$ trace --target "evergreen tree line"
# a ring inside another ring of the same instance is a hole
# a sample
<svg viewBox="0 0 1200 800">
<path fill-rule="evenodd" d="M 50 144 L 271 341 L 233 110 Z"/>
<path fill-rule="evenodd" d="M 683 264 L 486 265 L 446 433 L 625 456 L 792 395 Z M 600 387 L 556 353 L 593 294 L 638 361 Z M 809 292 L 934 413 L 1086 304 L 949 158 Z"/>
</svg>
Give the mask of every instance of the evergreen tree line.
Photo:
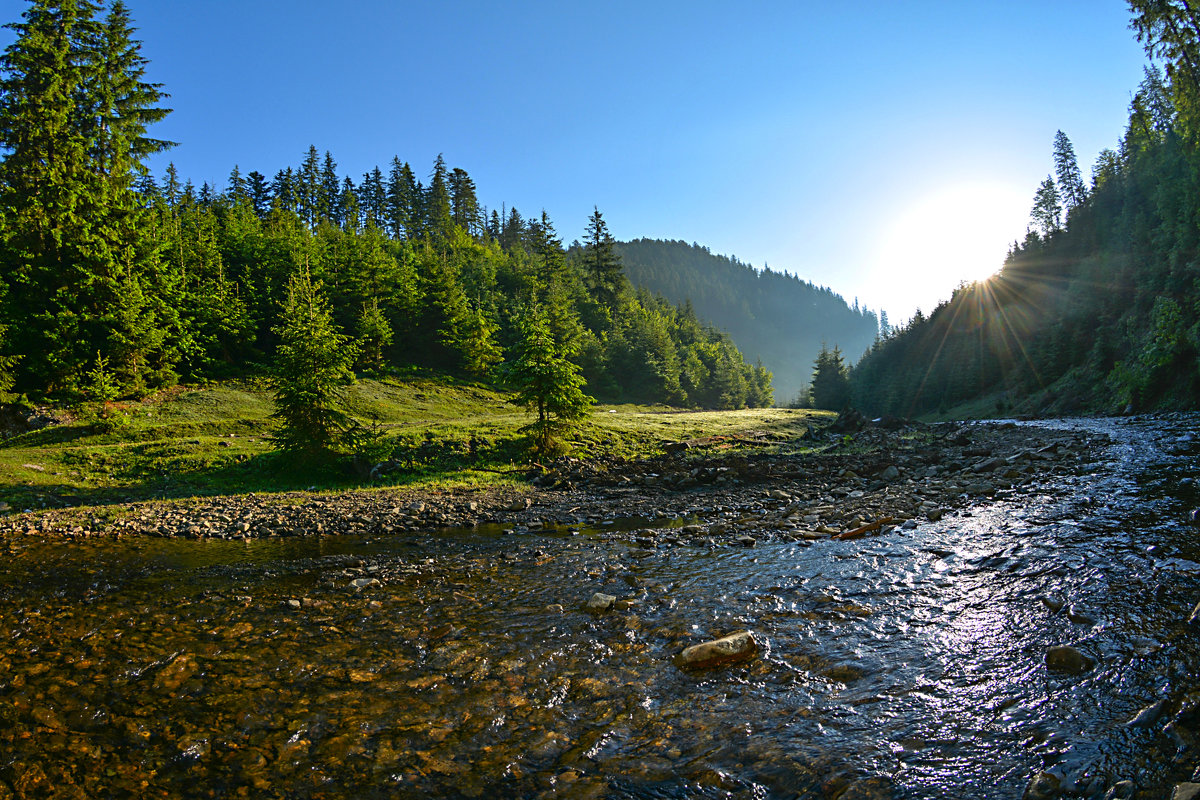
<svg viewBox="0 0 1200 800">
<path fill-rule="evenodd" d="M 877 342 L 851 372 L 852 402 L 867 412 L 907 415 L 932 412 L 988 397 L 999 412 L 1015 409 L 1057 412 L 1196 408 L 1200 401 L 1200 79 L 1200 15 L 1183 2 L 1132 1 L 1133 28 L 1153 59 L 1165 61 L 1165 71 L 1151 65 L 1132 101 L 1127 128 L 1117 147 L 1100 152 L 1088 184 L 1083 180 L 1069 137 L 1058 131 L 1052 149 L 1054 171 L 1037 187 L 1026 237 L 1014 244 L 998 275 L 980 284 L 964 285 L 927 317 L 918 314 L 907 325 Z"/>
<path fill-rule="evenodd" d="M 663 402 L 696 407 L 735 408 L 772 402 L 771 374 L 747 363 L 729 337 L 701 321 L 693 310 L 631 287 L 600 211 L 590 216 L 583 242 L 567 252 L 546 212 L 526 220 L 515 208 L 489 211 L 479 203 L 471 176 L 438 157 L 424 182 L 399 158 L 354 180 L 341 174 L 332 155 L 311 146 L 299 165 L 267 175 L 233 166 L 226 187 L 194 186 L 171 166 L 157 179 L 146 171 L 144 159 L 172 144 L 146 137 L 146 128 L 166 115 L 162 87 L 144 82 L 144 66 L 127 10 L 119 0 L 107 9 L 89 0 L 34 0 L 15 29 L 18 39 L 0 56 L 0 189 L 4 203 L 0 239 L 0 390 L 72 399 L 84 395 L 98 364 L 116 393 L 135 397 L 178 382 L 259 374 L 281 359 L 280 342 L 293 346 L 285 313 L 329 314 L 334 341 L 359 373 L 425 368 L 493 382 L 512 374 L 535 332 L 543 351 L 547 331 L 555 353 L 583 372 L 589 393 L 605 401 Z"/>
<path fill-rule="evenodd" d="M 636 285 L 693 308 L 695 313 L 726 331 L 748 359 L 761 361 L 772 373 L 776 396 L 784 401 L 807 400 L 812 366 L 826 342 L 855 360 L 870 348 L 886 321 L 854 302 L 852 306 L 828 288 L 816 286 L 793 275 L 765 267 L 760 270 L 735 258 L 713 254 L 708 248 L 679 241 L 639 239 L 617 245 L 629 279 Z"/>
</svg>

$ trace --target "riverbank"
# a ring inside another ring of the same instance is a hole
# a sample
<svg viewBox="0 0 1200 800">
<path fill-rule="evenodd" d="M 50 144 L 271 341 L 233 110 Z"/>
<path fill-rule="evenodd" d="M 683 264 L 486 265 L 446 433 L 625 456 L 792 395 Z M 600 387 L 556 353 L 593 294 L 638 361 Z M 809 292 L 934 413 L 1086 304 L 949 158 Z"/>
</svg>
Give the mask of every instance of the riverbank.
<svg viewBox="0 0 1200 800">
<path fill-rule="evenodd" d="M 644 534 L 670 541 L 735 542 L 749 544 L 766 539 L 806 542 L 923 519 L 934 521 L 973 500 L 1001 495 L 1052 475 L 1084 469 L 1101 443 L 1082 433 L 1013 423 L 925 424 L 851 419 L 806 428 L 802 439 L 741 435 L 711 436 L 678 443 L 653 459 L 563 459 L 528 475 L 531 483 L 451 489 L 392 488 L 335 492 L 290 492 L 247 494 L 60 509 L 13 514 L 0 518 L 0 535 L 49 535 L 73 538 L 138 535 L 223 539 L 325 535 L 374 535 L 498 524 L 516 532 L 558 527 L 593 526 L 620 518 L 644 518 Z"/>
</svg>

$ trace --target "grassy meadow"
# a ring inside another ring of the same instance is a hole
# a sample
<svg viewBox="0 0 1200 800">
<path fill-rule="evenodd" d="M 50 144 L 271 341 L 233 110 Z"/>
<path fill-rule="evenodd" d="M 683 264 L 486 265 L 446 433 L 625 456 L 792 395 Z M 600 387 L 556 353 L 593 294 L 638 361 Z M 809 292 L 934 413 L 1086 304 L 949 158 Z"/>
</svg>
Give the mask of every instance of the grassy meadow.
<svg viewBox="0 0 1200 800">
<path fill-rule="evenodd" d="M 270 393 L 262 384 L 243 382 L 177 387 L 146 400 L 118 405 L 119 425 L 104 424 L 94 407 L 56 409 L 60 423 L 0 441 L 0 500 L 9 511 L 189 496 L 308 489 L 344 489 L 384 485 L 421 485 L 439 488 L 520 481 L 530 458 L 527 441 L 520 430 L 532 416 L 508 402 L 505 395 L 477 384 L 448 382 L 445 378 L 408 377 L 358 381 L 348 392 L 346 410 L 363 427 L 358 470 L 350 456 L 320 467 L 298 467 L 273 449 Z M 778 442 L 801 437 L 809 423 L 827 416 L 822 412 L 774 409 L 709 412 L 627 405 L 599 405 L 586 423 L 566 437 L 567 454 L 582 458 L 637 458 L 658 455 L 668 443 L 721 435 L 740 435 Z M 387 460 L 394 465 L 387 475 L 372 481 L 366 473 L 372 464 Z"/>
</svg>

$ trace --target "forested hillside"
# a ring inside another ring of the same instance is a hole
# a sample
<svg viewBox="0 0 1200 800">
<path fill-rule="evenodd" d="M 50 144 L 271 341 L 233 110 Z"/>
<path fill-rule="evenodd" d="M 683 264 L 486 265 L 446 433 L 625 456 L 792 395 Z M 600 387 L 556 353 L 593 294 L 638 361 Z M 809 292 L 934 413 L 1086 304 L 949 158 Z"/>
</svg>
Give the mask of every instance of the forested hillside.
<svg viewBox="0 0 1200 800">
<path fill-rule="evenodd" d="M 194 185 L 171 168 L 156 180 L 144 166 L 145 158 L 172 146 L 149 136 L 149 127 L 167 114 L 162 87 L 145 81 L 145 65 L 127 8 L 118 0 L 105 12 L 92 3 L 32 2 L 0 64 L 0 391 L 63 399 L 139 396 L 177 382 L 260 374 L 276 357 L 287 307 L 296 312 L 297 296 L 317 310 L 327 306 L 356 371 L 372 373 L 425 369 L 502 384 L 525 331 L 549 329 L 557 354 L 583 370 L 588 393 L 600 399 L 730 408 L 771 403 L 770 374 L 747 363 L 728 337 L 699 320 L 695 313 L 630 286 L 600 211 L 588 219 L 584 244 L 568 257 L 548 215 L 526 219 L 515 209 L 490 213 L 479 203 L 472 177 L 439 157 L 423 180 L 399 157 L 360 176 L 344 175 L 331 153 L 311 147 L 298 164 L 263 173 L 231 165 L 226 186 Z"/>
<path fill-rule="evenodd" d="M 1083 181 L 1070 140 L 1060 132 L 1053 142 L 1053 173 L 1036 190 L 1029 229 L 994 279 L 962 288 L 926 318 L 919 316 L 872 349 L 851 372 L 853 402 L 869 413 L 917 414 L 941 411 L 967 402 L 988 413 L 1193 409 L 1200 406 L 1200 41 L 1194 35 L 1200 15 L 1176 4 L 1132 2 L 1135 31 L 1151 56 L 1166 62 L 1165 73 L 1152 66 L 1133 98 L 1127 130 L 1115 149 L 1101 152 L 1088 185 Z"/>
<path fill-rule="evenodd" d="M 712 254 L 707 248 L 678 241 L 640 239 L 616 245 L 631 282 L 680 304 L 690 304 L 698 316 L 725 330 L 750 361 L 758 360 L 773 373 L 776 396 L 781 402 L 793 400 L 809 384 L 815 360 L 824 344 L 837 348 L 853 362 L 872 345 L 879 331 L 879 321 L 874 312 L 850 306 L 831 290 L 813 285 L 787 273 L 757 269 L 734 258 Z"/>
</svg>

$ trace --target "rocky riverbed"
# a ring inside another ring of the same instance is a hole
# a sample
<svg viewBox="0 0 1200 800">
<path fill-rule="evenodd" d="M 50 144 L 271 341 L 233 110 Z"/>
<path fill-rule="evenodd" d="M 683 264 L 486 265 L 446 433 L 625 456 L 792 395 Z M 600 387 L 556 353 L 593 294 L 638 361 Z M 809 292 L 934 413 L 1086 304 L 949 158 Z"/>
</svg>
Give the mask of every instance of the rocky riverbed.
<svg viewBox="0 0 1200 800">
<path fill-rule="evenodd" d="M 336 495 L 246 496 L 4 516 L 0 591 L 0 797 L 726 797 L 763 798 L 1186 797 L 1200 776 L 1200 552 L 1192 515 L 1200 501 L 1200 419 L 1174 418 L 935 426 L 847 425 L 852 430 L 815 432 L 805 452 L 766 452 L 753 437 L 691 445 L 650 463 L 555 463 L 527 490 L 427 495 L 382 490 Z"/>
<path fill-rule="evenodd" d="M 797 455 L 762 455 L 735 439 L 728 453 L 676 447 L 674 454 L 649 461 L 582 461 L 566 458 L 531 476 L 529 490 L 429 493 L 379 490 L 333 494 L 248 495 L 18 514 L 0 518 L 0 534 L 54 535 L 77 538 L 101 535 L 241 539 L 278 536 L 386 534 L 500 524 L 516 532 L 638 518 L 667 525 L 666 541 L 814 540 L 845 533 L 880 520 L 935 520 L 966 503 L 1007 492 L 1051 476 L 1079 470 L 1095 457 L 1096 437 L 1085 433 L 1015 425 L 903 425 L 886 428 L 864 424 L 849 435 L 836 428 L 815 433 L 812 452 Z"/>
</svg>

